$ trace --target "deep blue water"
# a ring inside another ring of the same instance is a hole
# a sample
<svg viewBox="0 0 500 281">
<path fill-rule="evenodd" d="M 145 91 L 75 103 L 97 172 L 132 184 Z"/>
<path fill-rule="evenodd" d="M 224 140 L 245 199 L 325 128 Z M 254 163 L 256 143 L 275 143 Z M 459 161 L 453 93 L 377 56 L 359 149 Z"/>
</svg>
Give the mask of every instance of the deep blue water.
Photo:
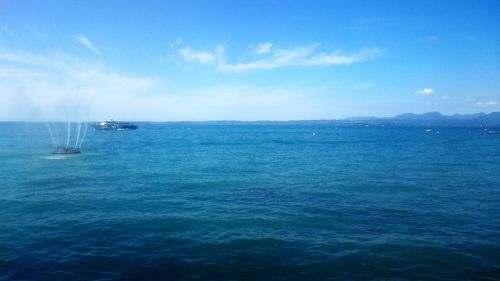
<svg viewBox="0 0 500 281">
<path fill-rule="evenodd" d="M 268 123 L 224 124 L 189 123 L 141 124 L 137 131 L 115 132 L 89 130 L 80 155 L 54 157 L 48 131 L 43 123 L 0 123 L 0 279 L 58 280 L 63 279 L 208 280 L 333 280 L 337 279 L 452 280 L 463 279 L 498 280 L 500 274 L 500 136 L 482 134 L 480 128 L 433 128 L 432 133 L 417 127 L 349 127 Z"/>
</svg>

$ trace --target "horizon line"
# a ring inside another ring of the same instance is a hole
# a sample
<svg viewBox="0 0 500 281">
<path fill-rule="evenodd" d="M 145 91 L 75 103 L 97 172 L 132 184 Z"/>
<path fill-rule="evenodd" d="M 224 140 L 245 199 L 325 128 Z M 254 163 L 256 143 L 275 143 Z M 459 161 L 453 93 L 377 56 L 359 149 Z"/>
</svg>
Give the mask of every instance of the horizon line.
<svg viewBox="0 0 500 281">
<path fill-rule="evenodd" d="M 445 117 L 452 117 L 458 115 L 465 116 L 482 114 L 487 115 L 495 113 L 500 113 L 500 111 L 493 111 L 488 113 L 482 112 L 484 111 L 473 113 L 462 113 L 444 114 L 437 111 L 428 111 L 430 112 L 418 113 L 406 112 L 390 116 L 354 116 L 338 118 L 329 118 L 307 119 L 288 119 L 284 120 L 268 119 L 243 120 L 233 119 L 219 119 L 197 120 L 164 120 L 160 121 L 156 120 L 140 120 L 122 119 L 122 121 L 135 122 L 164 123 L 198 122 L 245 122 L 251 123 L 252 122 L 303 122 L 326 121 L 357 121 L 355 120 L 348 120 L 355 118 L 367 118 L 364 120 L 375 119 L 387 119 L 394 118 L 399 116 L 408 114 L 419 115 L 423 115 L 431 113 L 436 113 L 441 115 Z M 54 122 L 58 123 L 62 122 L 65 123 L 69 122 L 73 123 L 81 122 L 85 122 L 89 123 L 94 122 L 101 122 L 103 121 L 93 120 L 82 121 L 80 120 L 38 120 L 0 120 L 0 122 L 5 123 L 10 122 L 15 123 L 13 122 L 38 123 Z M 114 118 L 109 118 L 105 120 L 113 119 Z M 364 121 L 362 120 L 356 120 L 359 121 Z"/>
</svg>

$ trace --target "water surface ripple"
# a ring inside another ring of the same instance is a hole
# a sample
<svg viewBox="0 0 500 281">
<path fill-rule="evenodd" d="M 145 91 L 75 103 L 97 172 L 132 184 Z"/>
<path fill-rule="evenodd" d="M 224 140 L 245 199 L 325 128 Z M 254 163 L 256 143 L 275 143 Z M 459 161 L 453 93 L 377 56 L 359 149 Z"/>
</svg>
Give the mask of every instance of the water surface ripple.
<svg viewBox="0 0 500 281">
<path fill-rule="evenodd" d="M 51 156 L 50 138 L 43 123 L 0 123 L 0 279 L 53 280 L 57 279 L 212 280 L 335 280 L 340 279 L 455 280 L 459 279 L 494 280 L 500 276 L 500 137 L 482 134 L 480 128 L 436 128 L 431 133 L 417 127 L 343 127 L 320 124 L 305 125 L 264 123 L 234 124 L 185 123 L 139 124 L 140 130 L 124 132 L 89 131 L 80 156 Z"/>
</svg>

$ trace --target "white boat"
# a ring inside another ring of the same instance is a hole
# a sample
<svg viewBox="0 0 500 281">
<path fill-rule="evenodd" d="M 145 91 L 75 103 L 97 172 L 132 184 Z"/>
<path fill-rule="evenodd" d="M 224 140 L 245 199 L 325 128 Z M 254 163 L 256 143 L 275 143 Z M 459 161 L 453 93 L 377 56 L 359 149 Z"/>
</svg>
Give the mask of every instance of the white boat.
<svg viewBox="0 0 500 281">
<path fill-rule="evenodd" d="M 92 125 L 94 129 L 99 130 L 112 130 L 116 131 L 129 130 L 134 130 L 138 128 L 137 126 L 130 123 L 124 122 L 119 122 L 111 119 L 107 120 L 107 121 Z"/>
</svg>

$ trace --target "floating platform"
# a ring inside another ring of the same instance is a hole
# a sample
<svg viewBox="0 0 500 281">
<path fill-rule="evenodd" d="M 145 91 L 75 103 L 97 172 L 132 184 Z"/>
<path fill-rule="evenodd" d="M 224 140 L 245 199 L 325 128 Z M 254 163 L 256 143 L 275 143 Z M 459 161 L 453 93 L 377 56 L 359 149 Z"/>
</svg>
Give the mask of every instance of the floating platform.
<svg viewBox="0 0 500 281">
<path fill-rule="evenodd" d="M 63 148 L 56 148 L 53 152 L 53 154 L 78 154 L 80 153 L 80 149 L 79 148 L 71 147 L 65 147 Z"/>
</svg>

